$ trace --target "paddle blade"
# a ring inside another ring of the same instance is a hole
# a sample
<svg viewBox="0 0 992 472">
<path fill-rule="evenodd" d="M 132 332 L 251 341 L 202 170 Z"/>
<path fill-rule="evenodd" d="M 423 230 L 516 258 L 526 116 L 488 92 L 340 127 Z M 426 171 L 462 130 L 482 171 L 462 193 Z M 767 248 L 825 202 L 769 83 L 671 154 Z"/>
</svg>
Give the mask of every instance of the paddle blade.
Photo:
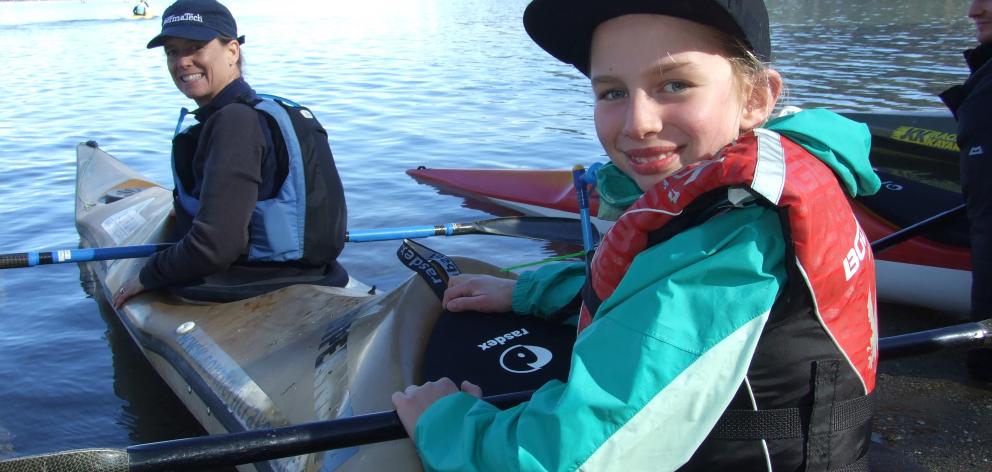
<svg viewBox="0 0 992 472">
<path fill-rule="evenodd" d="M 578 219 L 551 217 L 537 217 L 526 216 L 522 217 L 505 217 L 475 222 L 474 225 L 482 232 L 489 234 L 564 242 L 579 245 L 583 245 L 582 228 L 581 223 Z M 599 233 L 593 228 L 593 236 L 594 242 L 599 240 Z"/>
<path fill-rule="evenodd" d="M 129 461 L 127 452 L 123 450 L 99 448 L 101 449 L 83 449 L 23 457 L 0 461 L 0 472 L 55 471 L 70 471 L 125 472 L 129 470 Z"/>
</svg>

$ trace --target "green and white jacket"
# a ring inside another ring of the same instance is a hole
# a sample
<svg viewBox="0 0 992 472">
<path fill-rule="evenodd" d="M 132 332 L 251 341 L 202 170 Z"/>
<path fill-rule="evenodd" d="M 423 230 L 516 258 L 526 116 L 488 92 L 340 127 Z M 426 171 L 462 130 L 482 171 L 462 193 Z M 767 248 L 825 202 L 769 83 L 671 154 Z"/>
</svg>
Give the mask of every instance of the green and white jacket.
<svg viewBox="0 0 992 472">
<path fill-rule="evenodd" d="M 787 281 L 787 243 L 778 213 L 767 206 L 755 205 L 722 213 L 638 254 L 612 295 L 603 301 L 591 325 L 580 333 L 574 345 L 568 381 L 546 383 L 529 401 L 504 411 L 462 392 L 441 399 L 425 412 L 417 424 L 416 443 L 426 470 L 471 471 L 674 470 L 686 463 L 704 440 L 736 394 L 744 378 L 771 310 Z M 873 193 L 879 184 L 867 161 L 870 137 L 865 127 L 828 112 L 805 112 L 769 122 L 765 127 L 792 138 L 830 166 L 849 195 Z M 513 311 L 522 314 L 547 317 L 575 298 L 585 281 L 583 264 L 560 263 L 521 274 L 513 294 Z M 607 167 L 600 179 L 600 194 L 614 194 L 614 201 L 634 201 L 636 188 Z M 822 143 L 840 143 L 829 148 Z"/>
</svg>

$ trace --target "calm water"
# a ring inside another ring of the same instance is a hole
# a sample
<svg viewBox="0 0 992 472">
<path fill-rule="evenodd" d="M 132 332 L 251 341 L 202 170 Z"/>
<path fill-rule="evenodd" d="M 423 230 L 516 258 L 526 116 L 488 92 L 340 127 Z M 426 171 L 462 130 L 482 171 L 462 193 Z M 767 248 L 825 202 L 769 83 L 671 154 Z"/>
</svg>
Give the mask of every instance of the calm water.
<svg viewBox="0 0 992 472">
<path fill-rule="evenodd" d="M 420 165 L 436 167 L 568 167 L 602 160 L 591 122 L 591 96 L 582 75 L 554 61 L 529 41 L 519 21 L 526 0 L 313 0 L 267 2 L 253 1 L 228 2 L 246 36 L 247 79 L 259 91 L 288 97 L 310 106 L 327 129 L 346 188 L 352 229 L 476 220 L 490 216 L 483 209 L 414 182 L 402 170 Z M 89 139 L 159 182 L 171 182 L 167 151 L 179 107 L 193 105 L 177 92 L 166 74 L 161 50 L 147 51 L 143 45 L 159 30 L 158 21 L 129 20 L 129 2 L 88 0 L 68 2 L 0 2 L 0 253 L 75 247 L 80 243 L 73 222 L 75 144 Z M 85 447 L 112 447 L 203 434 L 120 329 L 104 300 L 87 295 L 88 282 L 75 264 L 0 271 L 0 457 Z M 832 107 L 839 110 L 942 110 L 934 94 L 966 77 L 959 52 L 973 43 L 973 27 L 963 16 L 968 0 L 883 0 L 866 5 L 859 0 L 767 0 L 772 14 L 775 63 L 788 82 L 787 105 Z M 434 248 L 452 254 L 476 254 L 502 266 L 535 260 L 564 249 L 533 241 L 468 236 L 427 242 Z M 409 275 L 394 258 L 395 242 L 349 245 L 343 260 L 354 276 L 383 288 L 394 287 Z"/>
</svg>

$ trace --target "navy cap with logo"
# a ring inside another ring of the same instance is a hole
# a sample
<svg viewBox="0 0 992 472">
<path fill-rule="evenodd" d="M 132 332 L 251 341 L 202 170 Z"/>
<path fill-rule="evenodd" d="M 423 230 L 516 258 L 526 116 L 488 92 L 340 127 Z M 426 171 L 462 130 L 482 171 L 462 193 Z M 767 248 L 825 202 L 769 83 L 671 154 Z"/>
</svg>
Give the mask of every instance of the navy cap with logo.
<svg viewBox="0 0 992 472">
<path fill-rule="evenodd" d="M 557 59 L 574 66 L 585 75 L 589 75 L 589 57 L 593 33 L 598 25 L 610 19 L 628 14 L 648 13 L 677 17 L 713 27 L 743 41 L 760 61 L 769 61 L 771 56 L 768 14 L 763 0 L 533 0 L 524 11 L 524 25 L 527 32 L 538 45 Z"/>
<path fill-rule="evenodd" d="M 220 36 L 237 39 L 239 43 L 244 43 L 244 36 L 238 36 L 236 21 L 228 9 L 223 5 L 215 0 L 179 0 L 167 7 L 162 16 L 162 29 L 160 34 L 155 37 L 148 43 L 147 48 L 152 48 L 164 45 L 166 38 L 174 37 L 200 41 L 208 41 Z"/>
</svg>

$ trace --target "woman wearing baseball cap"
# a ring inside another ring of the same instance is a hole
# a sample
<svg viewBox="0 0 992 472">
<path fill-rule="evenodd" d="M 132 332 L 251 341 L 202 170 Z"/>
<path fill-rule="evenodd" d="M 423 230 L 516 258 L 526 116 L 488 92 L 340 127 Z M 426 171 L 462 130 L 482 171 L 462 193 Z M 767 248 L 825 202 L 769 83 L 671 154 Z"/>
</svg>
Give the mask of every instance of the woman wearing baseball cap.
<svg viewBox="0 0 992 472">
<path fill-rule="evenodd" d="M 877 191 L 880 182 L 868 163 L 868 128 L 824 110 L 811 110 L 769 120 L 783 86 L 779 73 L 765 65 L 771 55 L 768 15 L 761 0 L 533 0 L 524 12 L 524 28 L 541 48 L 591 78 L 596 132 L 612 162 L 597 173 L 601 205 L 618 219 L 594 254 L 587 279 L 583 264 L 561 264 L 522 274 L 516 282 L 474 275 L 453 277 L 442 301 L 448 310 L 506 311 L 548 317 L 577 295 L 582 301 L 568 382 L 549 381 L 527 402 L 503 412 L 479 399 L 479 387 L 443 379 L 393 394 L 394 403 L 428 470 L 866 470 L 871 408 L 877 362 L 874 269 L 871 251 L 850 207 L 849 198 Z"/>
<path fill-rule="evenodd" d="M 346 228 L 346 210 L 342 186 L 332 156 L 326 132 L 309 110 L 285 99 L 273 100 L 259 96 L 241 76 L 243 36 L 239 36 L 235 19 L 225 6 L 214 0 L 178 0 L 163 12 L 161 33 L 148 42 L 148 48 L 164 47 L 167 68 L 178 90 L 196 103 L 195 124 L 179 132 L 186 110 L 182 110 L 172 148 L 176 222 L 180 239 L 175 245 L 150 257 L 137 278 L 127 282 L 114 297 L 113 304 L 119 307 L 131 297 L 146 290 L 171 287 L 192 298 L 222 301 L 258 294 L 227 289 L 222 275 L 235 268 L 240 274 L 229 279 L 262 278 L 281 279 L 306 278 L 311 283 L 344 286 L 348 281 L 347 272 L 335 261 L 343 247 Z"/>
</svg>

